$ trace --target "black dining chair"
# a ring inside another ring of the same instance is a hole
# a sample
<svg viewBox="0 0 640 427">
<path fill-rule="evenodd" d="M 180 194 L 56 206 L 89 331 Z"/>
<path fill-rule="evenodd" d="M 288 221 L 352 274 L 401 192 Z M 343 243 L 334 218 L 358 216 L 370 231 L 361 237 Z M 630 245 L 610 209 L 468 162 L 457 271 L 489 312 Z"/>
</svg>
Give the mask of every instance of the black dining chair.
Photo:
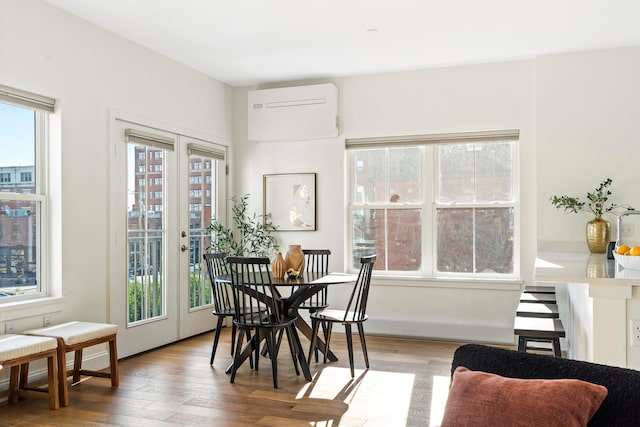
<svg viewBox="0 0 640 427">
<path fill-rule="evenodd" d="M 303 249 L 302 251 L 305 256 L 305 270 L 308 272 L 329 273 L 329 256 L 331 255 L 331 251 L 327 249 Z M 319 310 L 328 307 L 327 298 L 327 288 L 325 287 L 298 306 L 298 309 L 302 309 L 307 310 L 311 313 Z"/>
<path fill-rule="evenodd" d="M 261 257 L 226 257 L 230 269 L 232 281 L 234 306 L 234 323 L 240 332 L 245 331 L 254 332 L 251 341 L 251 353 L 255 357 L 254 366 L 258 370 L 259 356 L 259 347 L 261 340 L 265 339 L 272 366 L 273 386 L 277 389 L 277 361 L 278 349 L 276 335 L 280 330 L 285 330 L 287 336 L 296 374 L 299 375 L 298 361 L 305 357 L 294 323 L 296 317 L 290 317 L 281 310 L 279 296 L 274 287 L 271 280 L 269 258 Z M 243 334 L 239 332 L 233 363 L 230 383 L 234 382 L 242 351 Z"/>
<path fill-rule="evenodd" d="M 305 272 L 325 273 L 325 274 L 329 273 L 329 257 L 332 252 L 328 249 L 302 249 L 305 259 Z M 311 296 L 297 307 L 298 310 L 304 310 L 312 313 L 328 307 L 327 298 L 327 287 L 324 287 L 318 292 Z M 316 347 L 315 352 L 315 361 L 318 362 L 318 350 Z M 282 331 L 278 338 L 278 346 L 280 345 L 282 337 Z M 290 292 L 295 292 L 298 288 L 294 286 Z M 326 333 L 326 329 L 323 324 L 323 332 Z"/>
<path fill-rule="evenodd" d="M 327 249 L 302 249 L 302 251 L 305 256 L 305 270 L 308 272 L 329 273 L 329 256 L 331 255 L 331 251 Z M 325 287 L 298 306 L 298 310 L 307 310 L 310 314 L 328 307 L 327 298 L 327 287 Z M 315 361 L 318 362 L 318 350 L 316 347 L 315 352 Z M 323 331 L 326 336 L 326 329 L 323 322 Z"/>
<path fill-rule="evenodd" d="M 369 368 L 369 363 L 363 324 L 368 318 L 366 313 L 367 303 L 371 280 L 372 271 L 377 257 L 374 255 L 361 258 L 361 267 L 356 281 L 348 301 L 344 310 L 328 309 L 323 309 L 310 314 L 312 325 L 312 339 L 309 351 L 308 360 L 310 362 L 312 353 L 316 346 L 316 342 L 320 324 L 322 323 L 326 324 L 324 362 L 326 363 L 326 355 L 328 355 L 333 323 L 343 324 L 345 328 L 351 374 L 352 379 L 354 376 L 354 363 L 351 325 L 356 324 L 357 326 L 365 362 L 366 368 Z"/>
<path fill-rule="evenodd" d="M 211 354 L 210 361 L 210 365 L 213 365 L 221 330 L 224 322 L 225 318 L 233 318 L 235 312 L 233 302 L 233 298 L 230 285 L 227 283 L 222 283 L 215 279 L 229 273 L 225 259 L 227 255 L 221 251 L 216 253 L 208 253 L 202 254 L 206 264 L 211 286 L 214 308 L 212 314 L 217 316 L 217 322 Z M 231 350 L 231 354 L 233 357 L 236 338 L 236 326 L 232 323 Z"/>
</svg>

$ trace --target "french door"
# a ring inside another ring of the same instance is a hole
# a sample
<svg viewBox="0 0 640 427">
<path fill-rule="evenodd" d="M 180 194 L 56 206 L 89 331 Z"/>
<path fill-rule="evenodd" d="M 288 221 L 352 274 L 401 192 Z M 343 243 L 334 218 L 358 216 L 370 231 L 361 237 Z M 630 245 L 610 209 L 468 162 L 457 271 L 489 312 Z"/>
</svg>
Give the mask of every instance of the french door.
<svg viewBox="0 0 640 427">
<path fill-rule="evenodd" d="M 210 244 L 206 229 L 214 216 L 223 218 L 226 195 L 226 147 L 161 128 L 148 126 L 122 119 L 114 119 L 112 126 L 113 155 L 111 165 L 110 225 L 113 231 L 110 249 L 110 322 L 120 324 L 119 341 L 119 356 L 125 357 L 212 329 L 215 324 L 211 311 L 212 304 L 210 288 L 202 262 L 202 255 Z"/>
</svg>

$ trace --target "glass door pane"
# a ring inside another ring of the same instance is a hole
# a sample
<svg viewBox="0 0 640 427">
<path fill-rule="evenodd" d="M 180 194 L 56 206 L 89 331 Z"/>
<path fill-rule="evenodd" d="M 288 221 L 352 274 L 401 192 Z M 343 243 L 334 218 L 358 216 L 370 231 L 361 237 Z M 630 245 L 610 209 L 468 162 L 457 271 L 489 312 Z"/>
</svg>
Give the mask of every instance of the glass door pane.
<svg viewBox="0 0 640 427">
<path fill-rule="evenodd" d="M 179 202 L 179 244 L 180 250 L 178 266 L 179 306 L 179 333 L 182 338 L 205 332 L 215 328 L 216 320 L 211 314 L 213 302 L 208 274 L 202 255 L 210 250 L 210 234 L 206 231 L 213 217 L 223 220 L 226 200 L 226 148 L 212 142 L 180 135 L 178 141 L 178 151 L 180 155 Z"/>
<path fill-rule="evenodd" d="M 210 240 L 207 229 L 216 210 L 216 194 L 218 170 L 218 160 L 208 157 L 204 157 L 199 155 L 189 154 L 188 210 L 189 222 L 189 293 L 190 309 L 211 305 L 213 303 L 206 268 L 203 262 L 203 254 L 208 251 Z"/>
<path fill-rule="evenodd" d="M 127 181 L 128 195 L 127 230 L 128 264 L 128 323 L 130 324 L 164 316 L 166 312 L 166 287 L 163 273 L 164 269 L 166 227 L 163 214 L 165 193 L 165 150 L 133 143 L 128 143 L 128 177 Z"/>
</svg>

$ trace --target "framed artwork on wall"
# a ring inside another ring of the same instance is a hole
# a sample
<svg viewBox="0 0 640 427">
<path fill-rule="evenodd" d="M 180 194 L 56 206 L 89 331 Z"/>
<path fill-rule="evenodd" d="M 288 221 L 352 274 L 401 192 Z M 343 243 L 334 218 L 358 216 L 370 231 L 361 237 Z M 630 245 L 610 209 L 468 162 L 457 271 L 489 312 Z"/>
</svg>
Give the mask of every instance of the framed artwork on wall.
<svg viewBox="0 0 640 427">
<path fill-rule="evenodd" d="M 267 174 L 263 175 L 263 212 L 265 216 L 269 214 L 272 222 L 278 231 L 316 231 L 316 173 L 296 173 L 294 174 Z"/>
</svg>

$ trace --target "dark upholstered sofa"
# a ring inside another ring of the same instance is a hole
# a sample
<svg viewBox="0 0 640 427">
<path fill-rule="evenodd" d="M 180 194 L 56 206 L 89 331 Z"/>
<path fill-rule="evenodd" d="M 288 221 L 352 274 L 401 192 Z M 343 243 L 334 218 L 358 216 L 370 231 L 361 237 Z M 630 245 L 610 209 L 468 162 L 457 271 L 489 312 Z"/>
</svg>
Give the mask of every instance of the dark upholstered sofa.
<svg viewBox="0 0 640 427">
<path fill-rule="evenodd" d="M 467 344 L 459 347 L 455 352 L 452 365 L 452 374 L 459 365 L 473 371 L 481 371 L 495 374 L 505 377 L 527 379 L 577 379 L 604 386 L 608 389 L 608 394 L 602 404 L 588 424 L 591 427 L 599 426 L 610 427 L 640 426 L 640 371 L 586 362 L 543 355 L 522 352 L 475 344 Z"/>
</svg>

